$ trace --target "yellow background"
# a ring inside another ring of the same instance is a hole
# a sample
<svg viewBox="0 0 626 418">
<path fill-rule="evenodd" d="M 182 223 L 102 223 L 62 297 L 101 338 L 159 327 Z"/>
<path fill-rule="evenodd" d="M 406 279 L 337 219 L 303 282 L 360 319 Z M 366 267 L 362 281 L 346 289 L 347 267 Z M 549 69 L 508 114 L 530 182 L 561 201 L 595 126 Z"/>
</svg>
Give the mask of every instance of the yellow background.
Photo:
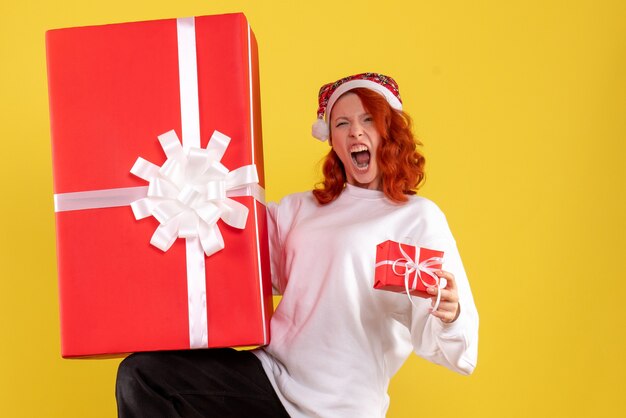
<svg viewBox="0 0 626 418">
<path fill-rule="evenodd" d="M 399 82 L 407 110 L 414 116 L 416 131 L 426 145 L 428 180 L 421 193 L 437 202 L 446 213 L 462 253 L 481 318 L 479 362 L 473 377 L 462 377 L 412 356 L 392 382 L 390 417 L 595 417 L 626 416 L 625 256 L 626 2 L 620 1 L 336 1 L 151 1 L 113 0 L 105 1 L 3 1 L 0 7 L 0 175 L 2 199 L 0 209 L 0 417 L 110 417 L 116 415 L 113 388 L 118 360 L 62 360 L 59 355 L 59 328 L 44 34 L 50 28 L 242 11 L 246 13 L 259 42 L 268 198 L 275 200 L 288 193 L 310 188 L 318 178 L 318 162 L 328 148 L 310 137 L 310 125 L 315 116 L 317 90 L 321 84 L 355 72 L 377 71 L 393 75 Z"/>
</svg>

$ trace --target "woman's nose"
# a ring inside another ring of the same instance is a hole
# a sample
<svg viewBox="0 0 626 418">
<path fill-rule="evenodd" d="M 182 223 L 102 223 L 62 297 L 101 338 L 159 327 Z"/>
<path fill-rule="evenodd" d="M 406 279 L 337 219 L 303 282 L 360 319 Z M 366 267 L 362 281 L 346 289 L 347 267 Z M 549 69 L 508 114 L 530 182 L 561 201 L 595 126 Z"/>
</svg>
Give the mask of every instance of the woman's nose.
<svg viewBox="0 0 626 418">
<path fill-rule="evenodd" d="M 351 124 L 350 128 L 350 132 L 351 136 L 356 137 L 361 136 L 363 132 L 363 130 L 361 124 L 357 122 L 358 123 L 355 123 Z"/>
</svg>

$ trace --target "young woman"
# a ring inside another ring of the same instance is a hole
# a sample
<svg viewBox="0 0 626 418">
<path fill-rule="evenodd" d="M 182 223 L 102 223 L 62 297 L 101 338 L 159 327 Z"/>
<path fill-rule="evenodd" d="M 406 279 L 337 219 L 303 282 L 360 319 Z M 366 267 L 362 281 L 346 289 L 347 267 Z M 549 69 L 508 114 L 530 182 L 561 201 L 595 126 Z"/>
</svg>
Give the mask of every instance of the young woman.
<svg viewBox="0 0 626 418">
<path fill-rule="evenodd" d="M 472 373 L 477 359 L 478 316 L 457 248 L 442 211 L 432 202 L 414 194 L 423 179 L 424 157 L 415 149 L 418 144 L 410 131 L 410 119 L 403 111 L 397 84 L 389 77 L 371 72 L 347 77 L 320 89 L 318 119 L 312 133 L 319 139 L 329 139 L 331 149 L 324 162 L 324 181 L 315 191 L 290 195 L 277 204 L 268 205 L 273 284 L 283 297 L 271 321 L 272 340 L 268 346 L 249 352 L 214 350 L 135 354 L 120 364 L 117 392 L 120 416 L 165 417 L 175 416 L 256 417 L 384 417 L 389 403 L 387 392 L 389 381 L 411 352 L 463 374 Z M 444 251 L 444 270 L 434 271 L 442 284 L 428 288 L 430 300 L 373 288 L 377 245 L 388 240 Z"/>
</svg>

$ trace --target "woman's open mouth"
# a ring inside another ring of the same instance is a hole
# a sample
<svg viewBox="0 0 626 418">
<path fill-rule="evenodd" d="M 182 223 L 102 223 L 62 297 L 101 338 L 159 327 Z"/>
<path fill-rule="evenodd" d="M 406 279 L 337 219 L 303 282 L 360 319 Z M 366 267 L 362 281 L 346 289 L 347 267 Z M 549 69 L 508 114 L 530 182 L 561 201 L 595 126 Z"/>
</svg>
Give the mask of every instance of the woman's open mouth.
<svg viewBox="0 0 626 418">
<path fill-rule="evenodd" d="M 365 145 L 359 144 L 355 144 L 350 148 L 350 152 L 352 160 L 357 169 L 361 170 L 365 170 L 369 167 L 370 157 L 370 153 L 368 149 Z"/>
</svg>

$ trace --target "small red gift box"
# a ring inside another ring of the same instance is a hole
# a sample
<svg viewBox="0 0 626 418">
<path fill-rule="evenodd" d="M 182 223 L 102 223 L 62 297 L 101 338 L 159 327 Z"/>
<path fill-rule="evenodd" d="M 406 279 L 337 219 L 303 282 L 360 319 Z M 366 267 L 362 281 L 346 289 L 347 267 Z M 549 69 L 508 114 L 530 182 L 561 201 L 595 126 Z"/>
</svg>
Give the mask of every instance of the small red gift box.
<svg viewBox="0 0 626 418">
<path fill-rule="evenodd" d="M 265 208 L 263 201 L 263 172 L 257 44 L 244 15 L 231 14 L 52 30 L 46 34 L 57 239 L 62 355 L 68 357 L 160 350 L 268 344 L 272 304 Z"/>
<path fill-rule="evenodd" d="M 374 288 L 384 290 L 401 293 L 405 293 L 408 287 L 409 294 L 427 298 L 432 296 L 426 293 L 426 287 L 437 286 L 439 279 L 434 275 L 434 271 L 442 268 L 443 252 L 426 248 L 417 247 L 389 240 L 377 245 Z"/>
</svg>

